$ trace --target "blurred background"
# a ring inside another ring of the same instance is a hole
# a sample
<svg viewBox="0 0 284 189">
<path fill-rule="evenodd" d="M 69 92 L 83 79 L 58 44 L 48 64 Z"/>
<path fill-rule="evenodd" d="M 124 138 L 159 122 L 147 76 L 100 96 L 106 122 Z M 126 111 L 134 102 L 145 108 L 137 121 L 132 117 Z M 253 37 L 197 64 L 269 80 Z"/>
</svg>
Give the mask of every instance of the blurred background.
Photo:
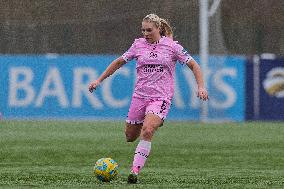
<svg viewBox="0 0 284 189">
<path fill-rule="evenodd" d="M 140 35 L 141 20 L 149 13 L 155 13 L 164 18 L 168 19 L 174 28 L 175 38 L 188 49 L 193 54 L 199 54 L 199 0 L 144 0 L 140 1 L 126 0 L 70 0 L 66 1 L 60 0 L 0 0 L 0 32 L 1 36 L 0 43 L 0 53 L 4 54 L 11 53 L 38 53 L 91 54 L 119 54 L 128 49 L 134 39 Z M 248 55 L 264 53 L 273 53 L 279 55 L 284 55 L 284 1 L 278 0 L 242 0 L 238 1 L 232 0 L 223 0 L 216 12 L 210 19 L 210 54 L 235 54 Z M 213 0 L 208 2 L 212 4 Z"/>
<path fill-rule="evenodd" d="M 174 28 L 174 37 L 194 58 L 202 67 L 209 94 L 209 101 L 202 103 L 196 96 L 196 81 L 190 69 L 177 63 L 175 79 L 175 93 L 170 111 L 164 125 L 155 136 L 152 153 L 135 188 L 284 188 L 284 4 L 284 0 L 0 0 L 0 188 L 88 188 L 130 188 L 126 182 L 134 151 L 139 140 L 132 143 L 125 143 L 124 125 L 133 91 L 136 77 L 135 61 L 128 62 L 113 75 L 105 80 L 95 92 L 91 93 L 87 90 L 89 83 L 97 79 L 110 63 L 128 49 L 135 39 L 141 36 L 141 21 L 148 13 L 154 13 L 168 20 Z M 97 182 L 92 173 L 94 162 L 103 157 L 111 157 L 119 163 L 119 177 L 111 183 Z M 200 30 L 200 14 L 205 1 L 208 5 L 208 30 L 208 52 L 200 44 L 206 32 Z"/>
<path fill-rule="evenodd" d="M 135 78 L 135 64 L 128 65 L 119 72 L 111 79 L 95 94 L 91 95 L 87 93 L 87 84 L 101 73 L 113 59 L 125 52 L 136 38 L 141 37 L 141 21 L 148 13 L 155 13 L 161 17 L 167 19 L 174 28 L 174 38 L 181 44 L 200 62 L 200 24 L 199 17 L 201 0 L 144 0 L 138 1 L 122 0 L 3 0 L 0 3 L 0 69 L 1 73 L 0 80 L 1 93 L 0 110 L 4 118 L 10 119 L 19 118 L 65 118 L 69 116 L 73 117 L 96 119 L 124 119 L 128 110 L 132 88 Z M 211 99 L 208 103 L 208 118 L 238 121 L 255 119 L 284 120 L 284 65 L 283 61 L 284 49 L 284 1 L 276 0 L 223 0 L 209 18 L 209 62 L 206 74 Z M 177 71 L 176 91 L 170 118 L 186 120 L 199 120 L 201 107 L 199 102 L 195 99 L 193 91 L 195 87 L 193 75 L 178 66 Z M 214 1 L 208 0 L 209 8 L 213 5 Z"/>
</svg>

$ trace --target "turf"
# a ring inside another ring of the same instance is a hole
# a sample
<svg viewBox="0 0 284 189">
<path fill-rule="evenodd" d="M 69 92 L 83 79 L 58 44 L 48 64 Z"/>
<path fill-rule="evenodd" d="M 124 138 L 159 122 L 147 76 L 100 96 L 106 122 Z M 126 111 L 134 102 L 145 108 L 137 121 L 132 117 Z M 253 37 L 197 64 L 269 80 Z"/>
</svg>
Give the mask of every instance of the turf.
<svg viewBox="0 0 284 189">
<path fill-rule="evenodd" d="M 145 167 L 139 176 L 138 184 L 133 185 L 127 184 L 127 178 L 137 142 L 131 143 L 126 143 L 124 137 L 124 122 L 94 122 L 40 121 L 2 121 L 0 123 L 0 188 L 108 188 L 284 188 L 284 122 L 259 122 L 206 124 L 187 122 L 166 122 L 155 135 L 152 145 L 152 151 Z M 100 183 L 93 175 L 92 171 L 95 160 L 103 157 L 111 157 L 119 163 L 119 176 L 110 183 Z"/>
</svg>

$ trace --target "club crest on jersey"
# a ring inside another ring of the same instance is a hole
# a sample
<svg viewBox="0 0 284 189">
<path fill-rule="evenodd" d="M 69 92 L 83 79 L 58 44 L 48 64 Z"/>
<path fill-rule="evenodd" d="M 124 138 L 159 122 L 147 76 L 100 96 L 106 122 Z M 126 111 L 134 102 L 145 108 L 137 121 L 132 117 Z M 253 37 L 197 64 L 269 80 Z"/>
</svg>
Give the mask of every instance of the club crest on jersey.
<svg viewBox="0 0 284 189">
<path fill-rule="evenodd" d="M 157 54 L 153 52 L 150 53 L 150 58 L 157 58 Z"/>
</svg>

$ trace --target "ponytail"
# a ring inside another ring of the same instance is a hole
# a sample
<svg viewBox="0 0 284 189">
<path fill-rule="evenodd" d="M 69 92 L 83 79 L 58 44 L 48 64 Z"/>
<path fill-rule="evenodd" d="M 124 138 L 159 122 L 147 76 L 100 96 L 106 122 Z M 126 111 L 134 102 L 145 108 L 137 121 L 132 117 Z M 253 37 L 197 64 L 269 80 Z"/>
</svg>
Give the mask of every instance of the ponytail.
<svg viewBox="0 0 284 189">
<path fill-rule="evenodd" d="M 160 28 L 161 32 L 160 32 L 162 36 L 164 36 L 169 37 L 173 39 L 173 30 L 172 28 L 166 20 L 161 18 L 160 21 L 161 23 Z"/>
</svg>

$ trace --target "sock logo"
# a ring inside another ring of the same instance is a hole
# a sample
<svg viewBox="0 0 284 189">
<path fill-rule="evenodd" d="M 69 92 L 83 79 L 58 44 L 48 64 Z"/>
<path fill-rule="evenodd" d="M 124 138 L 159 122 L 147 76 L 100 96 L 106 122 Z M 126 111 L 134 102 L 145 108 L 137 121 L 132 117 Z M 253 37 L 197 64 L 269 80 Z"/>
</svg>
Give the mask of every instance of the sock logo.
<svg viewBox="0 0 284 189">
<path fill-rule="evenodd" d="M 141 156 L 142 156 L 146 158 L 148 158 L 148 155 L 144 153 L 137 151 L 139 152 L 135 152 L 135 155 L 138 154 Z"/>
</svg>

